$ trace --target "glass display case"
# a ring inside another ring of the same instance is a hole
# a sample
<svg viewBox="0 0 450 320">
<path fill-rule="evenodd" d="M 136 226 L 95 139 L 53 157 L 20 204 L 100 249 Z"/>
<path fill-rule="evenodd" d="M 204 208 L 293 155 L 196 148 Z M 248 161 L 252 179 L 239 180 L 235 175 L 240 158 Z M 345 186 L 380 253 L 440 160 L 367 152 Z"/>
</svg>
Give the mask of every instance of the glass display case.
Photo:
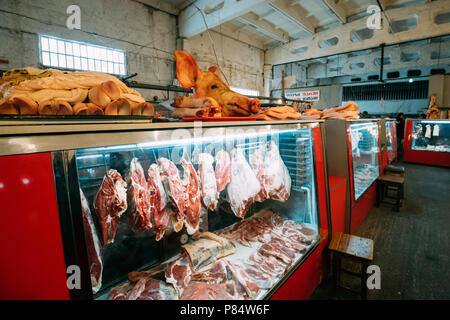
<svg viewBox="0 0 450 320">
<path fill-rule="evenodd" d="M 411 150 L 423 151 L 440 152 L 450 152 L 450 121 L 429 121 L 431 120 L 425 121 L 417 120 L 412 122 L 411 146 Z"/>
<path fill-rule="evenodd" d="M 408 119 L 406 121 L 405 128 L 404 161 L 433 165 L 446 166 L 450 166 L 450 120 L 430 120 Z"/>
<path fill-rule="evenodd" d="M 13 245 L 23 268 L 13 268 L 10 276 L 14 279 L 29 266 L 29 245 L 43 247 L 47 238 L 39 238 L 40 230 L 53 237 L 54 250 L 45 251 L 45 258 L 33 254 L 33 263 L 45 264 L 42 260 L 59 262 L 48 266 L 47 274 L 53 277 L 42 277 L 54 296 L 78 299 L 265 299 L 308 298 L 325 271 L 322 252 L 326 247 L 328 224 L 328 210 L 326 168 L 324 164 L 323 121 L 281 121 L 271 122 L 236 122 L 125 124 L 55 124 L 9 127 L 9 134 L 0 134 L 0 161 L 13 172 L 20 172 L 21 184 L 14 183 L 18 176 L 2 173 L 2 196 L 11 197 L 33 191 L 27 202 L 9 201 L 3 211 L 11 219 L 9 233 L 19 234 L 24 227 L 28 231 L 26 237 L 17 237 Z M 39 278 L 28 279 L 9 283 L 23 293 L 42 285 Z M 18 225 L 17 210 L 32 211 L 32 217 L 40 216 L 41 220 L 24 218 Z M 299 279 L 306 284 L 294 292 L 290 289 Z M 43 227 L 39 221 L 47 221 Z M 26 130 L 28 135 L 19 134 Z"/>
<path fill-rule="evenodd" d="M 366 123 L 350 123 L 349 128 L 350 143 L 351 151 L 354 192 L 354 200 L 357 201 L 365 191 L 369 188 L 379 175 L 379 157 L 378 134 L 378 126 L 376 122 L 368 122 Z"/>
</svg>

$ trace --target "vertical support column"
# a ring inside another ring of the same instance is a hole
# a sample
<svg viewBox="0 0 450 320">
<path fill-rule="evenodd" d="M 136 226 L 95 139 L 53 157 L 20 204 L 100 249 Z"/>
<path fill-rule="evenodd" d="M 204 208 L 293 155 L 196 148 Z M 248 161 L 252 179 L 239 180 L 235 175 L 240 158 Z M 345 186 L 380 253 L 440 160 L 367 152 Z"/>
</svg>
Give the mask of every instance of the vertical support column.
<svg viewBox="0 0 450 320">
<path fill-rule="evenodd" d="M 270 87 L 271 89 L 272 71 L 272 65 L 264 65 L 263 69 L 264 89 L 264 93 L 263 95 L 267 97 L 271 96 L 271 92 Z"/>
</svg>

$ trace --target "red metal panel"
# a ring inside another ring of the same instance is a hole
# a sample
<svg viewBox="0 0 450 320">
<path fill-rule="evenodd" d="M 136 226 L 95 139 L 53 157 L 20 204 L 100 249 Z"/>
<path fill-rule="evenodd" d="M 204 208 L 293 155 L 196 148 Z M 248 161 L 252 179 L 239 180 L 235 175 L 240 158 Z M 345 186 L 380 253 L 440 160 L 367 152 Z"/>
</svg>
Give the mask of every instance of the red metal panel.
<svg viewBox="0 0 450 320">
<path fill-rule="evenodd" d="M 351 148 L 351 144 L 350 129 L 348 124 L 346 127 L 347 140 L 348 152 L 349 172 L 350 193 L 351 203 L 352 208 L 354 205 L 354 191 L 353 172 L 353 166 Z"/>
<path fill-rule="evenodd" d="M 345 232 L 345 221 L 346 199 L 346 192 L 347 188 L 346 183 L 346 179 L 341 177 L 329 176 L 330 203 L 332 231 L 335 232 Z"/>
<path fill-rule="evenodd" d="M 318 194 L 319 211 L 321 227 L 323 229 L 328 230 L 328 216 L 326 204 L 326 190 L 325 186 L 324 161 L 322 145 L 321 132 L 319 127 L 315 127 L 317 128 L 313 128 L 313 132 L 315 159 L 316 171 Z"/>
<path fill-rule="evenodd" d="M 326 261 L 327 263 L 327 252 L 326 248 L 328 243 L 328 236 L 326 236 L 315 250 L 310 255 L 306 260 L 272 297 L 271 300 L 304 300 L 309 299 L 312 294 L 322 280 L 327 268 Z"/>
<path fill-rule="evenodd" d="M 388 163 L 388 159 L 389 151 L 385 150 L 382 150 L 381 153 L 381 159 L 380 174 L 383 174 L 386 167 L 387 167 Z"/>
<path fill-rule="evenodd" d="M 2 205 L 0 231 L 0 299 L 70 299 L 69 292 L 66 283 L 66 275 L 55 188 L 51 157 L 50 153 L 35 154 L 0 157 L 0 201 Z"/>
<path fill-rule="evenodd" d="M 444 152 L 425 151 L 411 150 L 412 121 L 406 121 L 406 129 L 404 148 L 404 161 L 409 162 L 419 163 L 433 165 L 443 166 L 450 167 L 450 153 Z"/>
<path fill-rule="evenodd" d="M 388 159 L 389 163 L 393 163 L 397 158 L 397 144 L 396 131 L 395 122 L 391 121 L 393 122 L 389 122 L 389 128 L 391 135 L 392 140 L 391 141 L 392 146 L 392 150 L 388 150 Z"/>
<path fill-rule="evenodd" d="M 354 207 L 352 207 L 351 212 L 350 234 L 353 234 L 367 215 L 374 205 L 376 200 L 376 181 L 358 200 Z M 334 233 L 334 228 L 333 231 Z"/>
</svg>

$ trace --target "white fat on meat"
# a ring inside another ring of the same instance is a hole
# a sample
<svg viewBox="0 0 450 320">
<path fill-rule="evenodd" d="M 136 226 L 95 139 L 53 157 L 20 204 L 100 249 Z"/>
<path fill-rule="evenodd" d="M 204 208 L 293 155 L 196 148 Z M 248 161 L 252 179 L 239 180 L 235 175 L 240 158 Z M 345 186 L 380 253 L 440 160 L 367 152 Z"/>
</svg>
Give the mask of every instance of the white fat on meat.
<svg viewBox="0 0 450 320">
<path fill-rule="evenodd" d="M 94 294 L 98 292 L 102 285 L 102 277 L 103 265 L 101 249 L 101 242 L 98 236 L 92 216 L 87 200 L 84 195 L 84 194 L 80 188 L 81 205 L 86 246 L 87 247 L 88 259 L 92 289 Z"/>
<path fill-rule="evenodd" d="M 190 261 L 189 257 L 183 254 L 179 258 L 168 264 L 165 274 L 166 282 L 172 284 L 176 291 L 179 297 L 181 296 L 184 290 L 188 285 L 191 279 L 191 275 L 193 274 L 193 270 Z"/>
<path fill-rule="evenodd" d="M 280 155 L 278 147 L 273 140 L 268 144 L 267 149 L 265 160 L 265 177 L 266 177 L 264 186 L 268 194 L 269 198 L 280 201 L 284 202 L 288 199 L 290 195 L 291 185 L 291 180 L 289 172 Z"/>
<path fill-rule="evenodd" d="M 205 207 L 210 210 L 215 210 L 218 204 L 219 194 L 217 190 L 217 186 L 215 174 L 213 167 L 214 158 L 210 154 L 206 153 L 200 153 L 198 156 L 198 170 L 200 179 L 201 191 L 202 200 Z"/>
<path fill-rule="evenodd" d="M 233 212 L 237 217 L 244 218 L 245 215 L 249 207 L 261 189 L 260 184 L 255 174 L 245 158 L 244 154 L 242 149 L 236 148 L 231 151 L 231 172 L 232 174 L 230 182 L 227 189 L 227 198 Z"/>
<path fill-rule="evenodd" d="M 260 192 L 256 196 L 254 201 L 263 202 L 264 200 L 269 198 L 268 193 L 265 186 L 266 184 L 266 170 L 265 168 L 266 164 L 264 160 L 264 155 L 261 149 L 257 148 L 253 153 L 249 155 L 249 162 L 259 182 L 260 182 L 261 188 Z"/>
</svg>

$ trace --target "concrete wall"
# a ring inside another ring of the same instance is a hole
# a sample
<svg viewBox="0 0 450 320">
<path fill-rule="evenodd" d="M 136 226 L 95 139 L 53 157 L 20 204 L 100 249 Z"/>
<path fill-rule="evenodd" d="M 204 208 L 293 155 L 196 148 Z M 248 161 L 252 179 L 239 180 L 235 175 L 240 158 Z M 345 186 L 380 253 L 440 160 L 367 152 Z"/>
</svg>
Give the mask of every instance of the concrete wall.
<svg viewBox="0 0 450 320">
<path fill-rule="evenodd" d="M 172 83 L 175 76 L 174 59 L 172 51 L 176 48 L 177 36 L 177 28 L 175 16 L 131 0 L 57 0 L 0 0 L 0 7 L 0 59 L 10 61 L 0 65 L 0 70 L 7 70 L 12 68 L 30 66 L 39 67 L 38 34 L 42 34 L 80 41 L 108 47 L 126 50 L 127 54 L 127 74 L 139 73 L 133 80 L 147 83 L 164 85 Z M 67 15 L 66 10 L 68 6 L 75 3 L 81 7 L 81 30 L 69 30 L 66 26 Z M 167 97 L 167 92 L 144 90 L 138 89 L 149 100 L 156 94 L 162 98 Z"/>
<path fill-rule="evenodd" d="M 217 57 L 220 67 L 226 78 L 231 86 L 256 90 L 259 90 L 260 95 L 264 94 L 264 54 L 263 45 L 250 37 L 248 33 L 240 31 L 235 32 L 230 28 L 225 25 L 210 31 L 210 35 L 213 41 Z M 207 70 L 210 66 L 217 65 L 216 58 L 211 40 L 207 32 L 203 33 L 188 39 L 183 39 L 183 49 L 193 55 L 202 71 Z"/>
</svg>

